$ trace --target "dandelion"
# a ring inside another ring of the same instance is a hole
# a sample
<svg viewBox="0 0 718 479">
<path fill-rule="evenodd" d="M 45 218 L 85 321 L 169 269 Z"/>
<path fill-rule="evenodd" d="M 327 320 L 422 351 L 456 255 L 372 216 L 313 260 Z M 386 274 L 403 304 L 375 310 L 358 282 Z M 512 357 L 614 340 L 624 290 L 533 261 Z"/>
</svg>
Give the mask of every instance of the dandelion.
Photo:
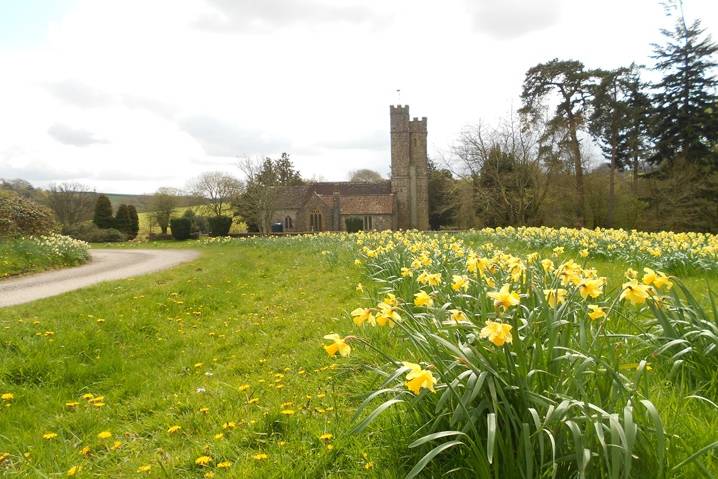
<svg viewBox="0 0 718 479">
<path fill-rule="evenodd" d="M 429 294 L 422 290 L 414 295 L 414 302 L 415 306 L 420 307 L 429 307 L 433 306 L 433 300 Z"/>
<path fill-rule="evenodd" d="M 510 284 L 504 284 L 500 290 L 492 292 L 487 293 L 488 297 L 494 300 L 494 307 L 502 306 L 505 310 L 512 306 L 518 305 L 520 302 L 520 295 L 516 292 L 510 292 Z"/>
<path fill-rule="evenodd" d="M 486 320 L 486 325 L 480 332 L 479 338 L 483 339 L 487 339 L 496 346 L 500 347 L 507 343 L 512 343 L 512 336 L 511 334 L 512 326 L 507 324 Z"/>
<path fill-rule="evenodd" d="M 229 469 L 232 465 L 233 463 L 229 461 L 223 461 L 219 463 L 218 463 L 216 467 L 220 469 Z"/>
<path fill-rule="evenodd" d="M 320 440 L 325 442 L 330 441 L 334 438 L 333 434 L 329 433 L 323 433 L 319 438 Z"/>
<path fill-rule="evenodd" d="M 13 393 L 7 392 L 0 395 L 0 399 L 7 402 L 11 402 L 14 398 L 15 397 Z"/>
<path fill-rule="evenodd" d="M 74 465 L 76 466 L 72 466 L 67 472 L 67 477 L 72 477 L 76 476 L 79 471 L 80 471 L 81 467 L 80 465 Z"/>
<path fill-rule="evenodd" d="M 99 433 L 98 432 L 97 437 L 100 439 L 108 439 L 108 438 L 112 437 L 112 433 L 109 431 L 103 431 Z"/>
<path fill-rule="evenodd" d="M 91 448 L 89 446 L 85 446 L 80 450 L 80 454 L 85 457 L 89 456 L 91 452 Z"/>
<path fill-rule="evenodd" d="M 253 459 L 259 461 L 263 460 L 267 460 L 269 456 L 265 453 L 260 452 L 253 455 L 252 456 Z"/>
<path fill-rule="evenodd" d="M 356 287 L 356 291 L 362 293 L 364 290 L 362 283 L 360 283 L 362 282 L 358 283 Z"/>
<path fill-rule="evenodd" d="M 430 371 L 421 368 L 421 366 L 417 364 L 409 362 L 404 362 L 401 364 L 410 369 L 406 377 L 407 381 L 405 383 L 406 387 L 417 396 L 421 391 L 421 389 L 427 389 L 435 393 L 434 385 L 438 382 Z"/>
<path fill-rule="evenodd" d="M 285 415 L 290 416 L 295 414 L 295 410 L 291 409 L 284 409 L 279 412 L 283 415 Z"/>
<path fill-rule="evenodd" d="M 58 434 L 54 432 L 47 432 L 43 434 L 42 438 L 46 440 L 53 440 L 58 437 Z"/>
<path fill-rule="evenodd" d="M 195 464 L 203 467 L 209 465 L 213 460 L 210 456 L 204 455 L 195 459 Z"/>
<path fill-rule="evenodd" d="M 137 468 L 137 473 L 149 473 L 151 470 L 151 465 L 142 465 Z"/>
<path fill-rule="evenodd" d="M 347 357 L 351 352 L 351 348 L 346 342 L 346 338 L 342 338 L 337 334 L 331 334 L 323 336 L 323 338 L 334 342 L 328 345 L 323 346 L 325 350 L 330 357 L 334 357 L 338 353 L 343 357 Z"/>
<path fill-rule="evenodd" d="M 167 429 L 167 432 L 170 434 L 174 434 L 178 432 L 182 429 L 181 426 L 177 425 L 173 425 Z"/>
</svg>

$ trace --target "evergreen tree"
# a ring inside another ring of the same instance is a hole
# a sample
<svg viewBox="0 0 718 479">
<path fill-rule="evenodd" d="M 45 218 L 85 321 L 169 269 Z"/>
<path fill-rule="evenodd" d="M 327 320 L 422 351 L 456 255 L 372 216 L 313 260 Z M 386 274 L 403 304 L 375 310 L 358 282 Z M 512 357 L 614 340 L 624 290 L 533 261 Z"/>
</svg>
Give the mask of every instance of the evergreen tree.
<svg viewBox="0 0 718 479">
<path fill-rule="evenodd" d="M 93 220 L 93 222 L 98 228 L 105 229 L 112 228 L 114 225 L 114 221 L 111 202 L 107 196 L 101 194 L 97 198 Z"/>
<path fill-rule="evenodd" d="M 692 164 L 706 165 L 712 168 L 718 168 L 718 152 L 715 147 L 718 143 L 718 116 L 716 91 L 718 80 L 714 74 L 714 69 L 717 65 L 713 56 L 718 50 L 718 45 L 712 42 L 710 35 L 705 35 L 699 19 L 687 25 L 680 3 L 672 5 L 672 12 L 677 13 L 674 30 L 661 30 L 666 40 L 662 45 L 654 44 L 655 71 L 663 76 L 661 81 L 654 85 L 656 92 L 653 98 L 654 112 L 653 134 L 655 138 L 655 153 L 649 160 L 656 165 L 666 161 L 670 165 L 679 160 Z"/>
<path fill-rule="evenodd" d="M 114 221 L 114 227 L 118 230 L 126 234 L 129 238 L 130 234 L 131 220 L 129 210 L 127 205 L 121 204 L 117 209 Z"/>
<path fill-rule="evenodd" d="M 429 221 L 431 229 L 437 230 L 444 226 L 455 225 L 456 215 L 458 209 L 457 192 L 456 183 L 451 172 L 447 169 L 441 169 L 437 167 L 433 161 L 429 160 L 428 168 Z"/>
<path fill-rule="evenodd" d="M 130 239 L 136 238 L 139 231 L 139 219 L 137 211 L 134 205 L 128 205 L 128 209 L 130 220 L 130 226 L 128 235 Z"/>
</svg>

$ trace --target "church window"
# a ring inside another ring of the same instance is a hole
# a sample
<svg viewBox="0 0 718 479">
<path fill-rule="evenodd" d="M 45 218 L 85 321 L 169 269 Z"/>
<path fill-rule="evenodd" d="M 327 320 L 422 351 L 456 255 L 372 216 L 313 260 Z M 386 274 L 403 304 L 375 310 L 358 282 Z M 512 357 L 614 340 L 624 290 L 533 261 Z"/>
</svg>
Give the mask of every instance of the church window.
<svg viewBox="0 0 718 479">
<path fill-rule="evenodd" d="M 364 216 L 363 221 L 363 229 L 366 231 L 371 230 L 373 229 L 372 220 L 372 216 Z"/>
<path fill-rule="evenodd" d="M 321 213 L 317 210 L 315 210 L 311 213 L 310 218 L 310 229 L 313 231 L 321 231 L 322 229 L 322 217 Z"/>
<path fill-rule="evenodd" d="M 292 219 L 290 216 L 286 216 L 284 222 L 285 231 L 293 228 L 293 224 Z"/>
</svg>

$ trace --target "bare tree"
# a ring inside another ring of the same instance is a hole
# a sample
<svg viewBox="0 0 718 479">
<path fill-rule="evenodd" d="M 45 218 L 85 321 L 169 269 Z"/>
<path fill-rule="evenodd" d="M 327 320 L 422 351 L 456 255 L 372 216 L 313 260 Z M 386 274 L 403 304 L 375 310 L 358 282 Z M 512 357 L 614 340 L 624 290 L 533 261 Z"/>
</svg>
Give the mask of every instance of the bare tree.
<svg viewBox="0 0 718 479">
<path fill-rule="evenodd" d="M 74 225 L 92 218 L 94 210 L 97 194 L 82 184 L 66 182 L 68 183 L 54 184 L 50 185 L 47 192 L 47 203 L 54 213 L 58 221 L 65 227 Z"/>
<path fill-rule="evenodd" d="M 373 170 L 369 169 L 359 169 L 349 172 L 349 180 L 353 182 L 371 183 L 375 183 L 385 181 L 381 174 Z"/>
<path fill-rule="evenodd" d="M 242 192 L 242 185 L 240 181 L 231 175 L 221 172 L 215 171 L 213 172 L 206 172 L 202 174 L 191 183 L 190 190 L 196 196 L 203 199 L 206 205 L 215 216 L 220 216 L 224 214 L 232 202 Z"/>
</svg>

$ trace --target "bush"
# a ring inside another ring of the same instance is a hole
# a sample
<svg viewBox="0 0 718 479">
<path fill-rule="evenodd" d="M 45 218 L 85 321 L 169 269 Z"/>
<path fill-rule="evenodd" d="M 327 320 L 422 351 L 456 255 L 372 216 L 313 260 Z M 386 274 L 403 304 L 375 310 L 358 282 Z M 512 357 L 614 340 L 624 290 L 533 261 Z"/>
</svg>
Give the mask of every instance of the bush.
<svg viewBox="0 0 718 479">
<path fill-rule="evenodd" d="M 170 240 L 174 238 L 171 234 L 161 233 L 149 233 L 148 238 L 151 241 Z"/>
<path fill-rule="evenodd" d="M 34 202 L 27 198 L 22 197 L 13 192 L 7 191 L 0 191 L 0 237 L 6 236 L 45 235 L 49 234 L 57 230 L 57 225 L 54 220 L 54 216 L 51 210 Z"/>
<path fill-rule="evenodd" d="M 120 231 L 129 237 L 130 235 L 131 220 L 129 212 L 128 206 L 122 203 L 118 208 L 115 215 L 114 224 L 114 228 Z"/>
<path fill-rule="evenodd" d="M 130 220 L 130 226 L 128 234 L 130 239 L 133 239 L 137 237 L 139 230 L 139 219 L 137 211 L 134 205 L 128 205 L 128 209 Z"/>
<path fill-rule="evenodd" d="M 363 222 L 362 218 L 358 217 L 350 217 L 345 220 L 346 229 L 348 233 L 355 233 L 363 229 Z"/>
<path fill-rule="evenodd" d="M 99 195 L 96 202 L 94 215 L 93 219 L 93 223 L 99 228 L 105 229 L 114 227 L 114 221 L 111 202 L 107 196 L 103 195 Z"/>
<path fill-rule="evenodd" d="M 192 231 L 192 221 L 186 217 L 180 218 L 174 218 L 170 220 L 170 225 L 172 236 L 175 240 L 185 240 L 190 238 Z"/>
<path fill-rule="evenodd" d="M 216 216 L 214 217 L 209 217 L 208 220 L 209 228 L 209 232 L 210 236 L 227 236 L 231 227 L 232 223 L 232 218 L 227 216 Z"/>
<path fill-rule="evenodd" d="M 127 240 L 127 236 L 119 230 L 112 228 L 100 228 L 92 222 L 87 222 L 77 225 L 66 227 L 62 233 L 76 239 L 92 243 L 115 242 L 122 242 Z"/>
</svg>

